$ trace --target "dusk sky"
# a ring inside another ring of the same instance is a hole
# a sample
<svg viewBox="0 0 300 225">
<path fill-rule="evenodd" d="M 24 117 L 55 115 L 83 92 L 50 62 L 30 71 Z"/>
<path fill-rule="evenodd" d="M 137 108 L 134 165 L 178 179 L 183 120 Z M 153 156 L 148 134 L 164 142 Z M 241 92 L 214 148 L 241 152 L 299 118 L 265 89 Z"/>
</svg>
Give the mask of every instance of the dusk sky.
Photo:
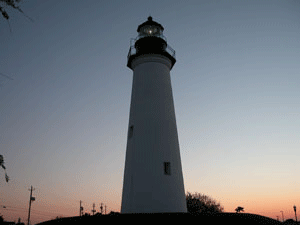
<svg viewBox="0 0 300 225">
<path fill-rule="evenodd" d="M 186 192 L 197 192 L 210 196 L 220 202 L 226 212 L 233 212 L 237 206 L 243 206 L 246 212 L 270 217 L 276 219 L 283 210 L 285 219 L 294 218 L 293 205 L 300 209 L 300 62 L 300 1 L 294 0 L 225 0 L 148 1 L 50 0 L 27 0 L 20 5 L 26 15 L 32 18 L 33 22 L 17 11 L 8 10 L 10 27 L 5 19 L 0 16 L 0 140 L 0 153 L 4 156 L 9 182 L 5 182 L 4 170 L 0 169 L 0 212 L 6 221 L 16 221 L 20 216 L 23 222 L 27 221 L 30 185 L 35 188 L 33 195 L 37 199 L 32 203 L 31 224 L 63 216 L 79 216 L 79 201 L 83 202 L 84 212 L 91 212 L 93 202 L 98 212 L 101 202 L 107 205 L 107 212 L 120 211 L 132 81 L 132 71 L 126 66 L 130 40 L 137 36 L 136 28 L 150 16 L 165 27 L 164 33 L 170 46 L 176 50 L 176 63 L 171 72 L 171 77 L 185 188 Z"/>
</svg>

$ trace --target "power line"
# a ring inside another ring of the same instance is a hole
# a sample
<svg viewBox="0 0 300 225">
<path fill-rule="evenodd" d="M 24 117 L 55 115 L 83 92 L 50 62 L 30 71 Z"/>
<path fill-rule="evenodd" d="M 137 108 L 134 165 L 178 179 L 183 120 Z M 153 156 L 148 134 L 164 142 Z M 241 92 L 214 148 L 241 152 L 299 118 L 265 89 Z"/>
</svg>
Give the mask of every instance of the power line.
<svg viewBox="0 0 300 225">
<path fill-rule="evenodd" d="M 31 209 L 31 204 L 34 200 L 35 202 L 35 197 L 32 196 L 32 193 L 30 193 L 30 208 L 28 213 L 29 217 L 29 223 L 30 221 L 30 215 L 33 214 L 36 218 L 36 216 L 41 217 L 41 216 L 46 217 L 60 216 L 65 217 L 72 217 L 76 215 L 70 215 L 62 214 L 58 212 L 41 211 L 39 210 Z M 0 208 L 3 208 L 3 211 L 10 211 L 10 212 L 15 214 L 20 213 L 25 213 L 25 212 L 27 209 L 23 207 L 18 206 L 4 205 L 0 205 Z M 108 207 L 102 203 L 101 202 L 100 211 L 101 209 L 101 214 L 107 214 L 107 209 L 111 209 L 112 208 Z M 80 210 L 79 215 L 83 215 L 83 209 L 84 209 L 82 205 L 83 201 L 80 200 Z M 94 216 L 96 212 L 95 207 L 95 203 L 93 203 L 93 208 L 92 212 Z M 33 191 L 37 189 L 32 187 L 32 191 Z M 28 190 L 31 192 L 31 189 Z"/>
<path fill-rule="evenodd" d="M 54 219 L 58 216 L 63 217 L 73 217 L 74 215 L 73 216 L 62 214 L 54 213 L 48 214 L 32 211 L 31 210 L 31 214 L 32 214 L 35 221 L 37 220 L 42 221 L 46 221 Z M 15 215 L 18 217 L 20 217 L 20 214 L 25 216 L 27 209 L 7 209 L 5 210 L 10 212 L 10 214 Z M 31 220 L 32 222 L 32 219 Z"/>
<path fill-rule="evenodd" d="M 57 216 L 68 217 L 73 217 L 73 216 L 62 214 L 57 213 L 53 214 L 49 215 L 51 214 L 46 214 L 38 212 L 31 211 L 31 214 L 33 214 L 35 218 L 37 216 L 42 217 L 40 216 L 45 217 L 53 217 Z M 20 214 L 20 210 L 10 209 L 11 210 L 6 210 L 10 212 L 11 212 L 15 214 Z M 22 213 L 26 213 L 27 210 L 22 210 L 21 214 Z"/>
<path fill-rule="evenodd" d="M 61 214 L 60 212 L 56 212 L 52 211 L 53 212 L 48 211 L 44 211 L 33 209 L 31 209 L 31 214 L 42 214 L 51 216 L 51 214 L 54 215 L 63 215 L 67 217 L 73 217 L 71 215 Z M 7 205 L 0 205 L 0 208 L 4 211 L 14 211 L 18 210 L 19 211 L 27 211 L 28 209 L 24 207 L 15 206 Z M 105 213 L 105 205 L 107 209 L 111 209 L 111 210 L 113 209 L 107 206 L 102 203 L 101 202 L 100 211 L 101 213 Z M 82 202 L 81 200 L 81 204 L 82 210 L 83 212 L 84 207 L 82 207 L 83 200 Z M 16 210 L 12 210 L 15 209 L 17 209 Z M 102 206 L 102 210 L 101 208 Z"/>
<path fill-rule="evenodd" d="M 27 211 L 27 209 L 25 208 L 20 207 L 8 206 L 0 205 L 0 207 L 3 207 L 5 211 Z M 63 214 L 58 213 L 54 212 L 48 212 L 37 210 L 31 210 L 31 214 L 45 214 L 43 215 L 52 216 L 48 214 L 58 215 L 57 214 L 63 215 Z M 65 215 L 66 216 L 71 216 L 69 215 Z M 9 209 L 12 208 L 14 209 Z"/>
<path fill-rule="evenodd" d="M 14 80 L 14 79 L 2 73 L 0 73 L 1 76 L 5 77 L 10 80 Z"/>
</svg>

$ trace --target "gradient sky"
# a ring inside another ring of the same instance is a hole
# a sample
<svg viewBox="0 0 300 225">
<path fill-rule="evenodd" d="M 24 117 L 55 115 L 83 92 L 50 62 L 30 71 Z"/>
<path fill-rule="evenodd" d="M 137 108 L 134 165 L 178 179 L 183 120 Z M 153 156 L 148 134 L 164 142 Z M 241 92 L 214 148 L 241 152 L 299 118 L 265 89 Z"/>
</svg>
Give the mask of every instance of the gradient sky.
<svg viewBox="0 0 300 225">
<path fill-rule="evenodd" d="M 11 33 L 7 21 L 0 17 L 0 72 L 12 78 L 0 77 L 0 154 L 4 155 L 7 172 L 12 180 L 5 184 L 4 171 L 0 170 L 0 212 L 7 221 L 27 220 L 30 185 L 35 188 L 34 195 L 37 199 L 32 205 L 31 222 L 35 223 L 51 219 L 57 216 L 77 216 L 79 212 L 79 200 L 83 201 L 84 212 L 90 212 L 94 202 L 98 212 L 101 201 L 107 205 L 107 211 L 119 211 L 120 209 L 132 80 L 132 71 L 126 67 L 130 38 L 135 38 L 137 26 L 145 21 L 149 15 L 164 26 L 164 33 L 170 46 L 176 50 L 177 62 L 171 71 L 171 75 L 185 186 L 186 191 L 206 194 L 220 202 L 227 212 L 233 212 L 237 206 L 243 206 L 246 212 L 277 218 L 283 210 L 285 219 L 294 217 L 293 207 L 294 203 L 300 211 L 300 178 L 299 174 L 300 144 L 300 2 L 295 0 L 203 1 L 164 1 L 160 0 L 146 1 L 50 0 L 52 1 L 29 0 L 20 5 L 24 12 L 35 21 L 32 22 L 18 12 L 9 10 Z"/>
</svg>

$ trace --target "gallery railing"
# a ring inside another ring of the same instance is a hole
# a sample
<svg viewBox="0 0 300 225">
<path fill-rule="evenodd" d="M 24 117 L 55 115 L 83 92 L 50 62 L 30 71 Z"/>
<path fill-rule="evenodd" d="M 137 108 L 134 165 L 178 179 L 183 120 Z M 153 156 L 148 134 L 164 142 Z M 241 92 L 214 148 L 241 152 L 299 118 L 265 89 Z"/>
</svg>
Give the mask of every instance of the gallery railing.
<svg viewBox="0 0 300 225">
<path fill-rule="evenodd" d="M 131 56 L 136 54 L 137 53 L 136 49 L 134 45 L 135 41 L 141 38 L 142 37 L 138 37 L 135 39 L 132 38 L 130 42 L 130 46 L 127 58 L 128 58 L 128 61 Z M 165 50 L 168 54 L 169 54 L 174 58 L 176 59 L 176 53 L 174 49 L 168 45 L 167 46 Z"/>
</svg>

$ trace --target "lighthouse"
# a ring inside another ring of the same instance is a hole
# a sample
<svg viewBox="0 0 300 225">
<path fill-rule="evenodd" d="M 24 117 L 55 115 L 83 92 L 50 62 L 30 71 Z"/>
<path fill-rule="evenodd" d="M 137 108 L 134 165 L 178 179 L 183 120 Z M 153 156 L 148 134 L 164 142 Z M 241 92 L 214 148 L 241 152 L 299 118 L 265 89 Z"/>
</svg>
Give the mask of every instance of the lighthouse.
<svg viewBox="0 0 300 225">
<path fill-rule="evenodd" d="M 123 186 L 121 209 L 121 213 L 172 213 L 187 212 L 184 185 L 177 129 L 174 106 L 170 75 L 170 71 L 173 67 L 176 61 L 175 56 L 175 51 L 167 44 L 167 40 L 163 35 L 163 26 L 155 21 L 149 16 L 147 21 L 138 26 L 137 30 L 138 35 L 130 47 L 128 56 L 127 65 L 133 72 L 133 79 L 127 141 Z"/>
</svg>

